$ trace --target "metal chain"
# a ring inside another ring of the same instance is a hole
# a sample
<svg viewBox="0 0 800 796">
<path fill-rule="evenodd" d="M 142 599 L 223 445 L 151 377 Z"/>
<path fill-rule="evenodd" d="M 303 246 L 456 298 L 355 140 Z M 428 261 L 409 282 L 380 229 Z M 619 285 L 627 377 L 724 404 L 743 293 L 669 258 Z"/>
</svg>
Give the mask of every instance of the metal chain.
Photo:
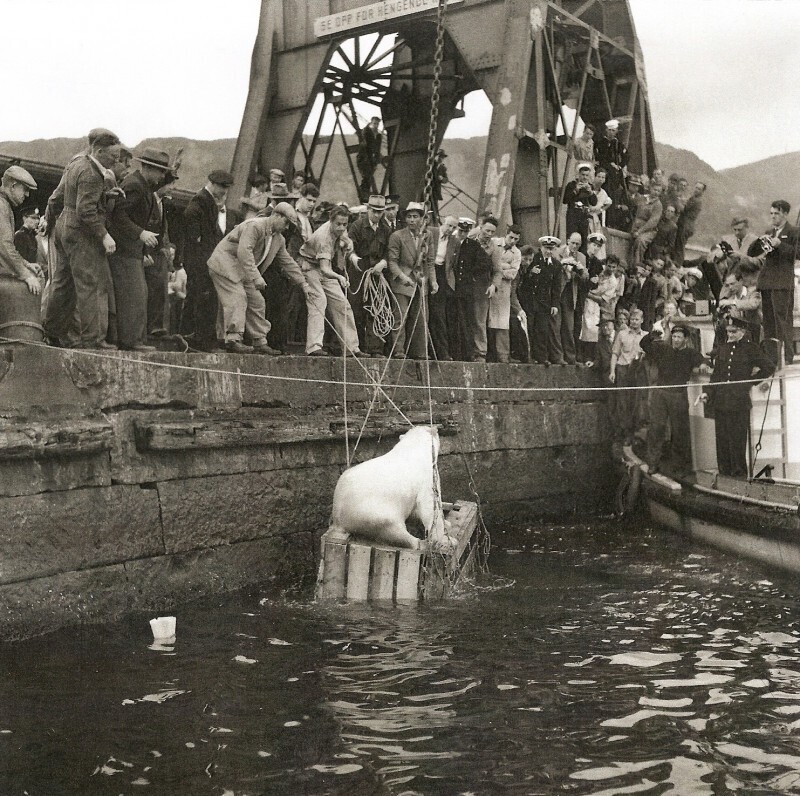
<svg viewBox="0 0 800 796">
<path fill-rule="evenodd" d="M 438 5 L 436 40 L 431 100 L 431 115 L 429 127 L 425 183 L 423 193 L 423 221 L 421 231 L 421 245 L 417 263 L 421 266 L 424 275 L 424 265 L 428 259 L 428 248 L 430 241 L 428 230 L 430 213 L 433 213 L 433 186 L 436 155 L 442 66 L 444 57 L 444 37 L 445 31 L 444 20 L 447 0 L 439 0 Z M 437 453 L 433 437 L 431 437 L 431 454 L 433 467 L 434 517 L 431 530 L 443 514 L 441 493 L 437 462 Z M 427 353 L 425 359 L 426 380 L 428 388 L 429 422 L 433 430 L 433 402 L 430 377 L 430 361 Z M 428 293 L 424 285 L 419 285 L 422 317 L 425 324 L 429 316 L 427 303 Z"/>
</svg>

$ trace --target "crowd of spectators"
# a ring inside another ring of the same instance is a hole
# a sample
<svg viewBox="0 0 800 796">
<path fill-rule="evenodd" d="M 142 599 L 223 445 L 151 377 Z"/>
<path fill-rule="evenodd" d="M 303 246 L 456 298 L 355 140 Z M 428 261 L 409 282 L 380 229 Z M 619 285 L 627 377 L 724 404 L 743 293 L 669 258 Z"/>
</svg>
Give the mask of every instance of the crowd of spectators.
<svg viewBox="0 0 800 796">
<path fill-rule="evenodd" d="M 793 359 L 792 319 L 797 231 L 788 221 L 790 205 L 781 199 L 771 203 L 769 229 L 761 235 L 750 232 L 748 220 L 738 216 L 707 255 L 686 260 L 686 242 L 693 236 L 706 185 L 656 170 L 649 177 L 628 173 L 627 153 L 612 119 L 597 142 L 589 125 L 574 145 L 578 161 L 574 178 L 564 186 L 565 240 L 546 234 L 533 241 L 522 240 L 522 229 L 485 213 L 476 220 L 449 216 L 437 223 L 422 204 L 411 201 L 401 211 L 396 198 L 372 193 L 360 207 L 321 201 L 319 188 L 300 171 L 289 182 L 278 167 L 252 179 L 239 216 L 226 208 L 232 175 L 215 169 L 183 211 L 181 240 L 173 241 L 165 208 L 178 166 L 169 153 L 148 147 L 135 157 L 111 131 L 97 128 L 88 135 L 88 148 L 70 161 L 42 216 L 24 202 L 37 183 L 17 165 L 6 170 L 0 189 L 0 276 L 23 282 L 31 294 L 42 292 L 42 321 L 50 344 L 66 347 L 147 351 L 163 336 L 180 334 L 192 350 L 279 355 L 300 348 L 313 357 L 349 352 L 358 357 L 387 357 L 594 367 L 609 393 L 616 440 L 628 445 L 647 428 L 648 459 L 658 469 L 668 436 L 679 470 L 688 466 L 685 383 L 695 368 L 708 366 L 739 331 L 755 346 L 772 340 L 772 364 Z M 691 321 L 696 315 L 714 318 L 717 338 L 710 359 L 703 359 Z M 622 251 L 621 236 L 608 230 L 630 232 L 627 261 L 608 251 Z M 22 205 L 21 227 L 14 233 L 12 208 Z"/>
</svg>

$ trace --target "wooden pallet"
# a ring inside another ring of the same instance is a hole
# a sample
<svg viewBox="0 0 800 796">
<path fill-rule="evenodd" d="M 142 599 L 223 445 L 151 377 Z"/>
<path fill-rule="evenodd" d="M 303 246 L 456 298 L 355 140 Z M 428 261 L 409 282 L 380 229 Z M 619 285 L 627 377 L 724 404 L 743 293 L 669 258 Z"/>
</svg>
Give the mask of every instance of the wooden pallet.
<svg viewBox="0 0 800 796">
<path fill-rule="evenodd" d="M 328 531 L 321 538 L 321 557 L 315 597 L 320 600 L 334 600 L 345 599 L 355 601 L 380 600 L 411 601 L 444 599 L 449 595 L 459 579 L 473 571 L 475 546 L 471 544 L 479 521 L 477 504 L 471 502 L 443 503 L 444 516 L 451 526 L 449 532 L 458 541 L 451 555 L 427 554 L 422 551 L 379 545 L 371 545 L 342 532 Z"/>
</svg>

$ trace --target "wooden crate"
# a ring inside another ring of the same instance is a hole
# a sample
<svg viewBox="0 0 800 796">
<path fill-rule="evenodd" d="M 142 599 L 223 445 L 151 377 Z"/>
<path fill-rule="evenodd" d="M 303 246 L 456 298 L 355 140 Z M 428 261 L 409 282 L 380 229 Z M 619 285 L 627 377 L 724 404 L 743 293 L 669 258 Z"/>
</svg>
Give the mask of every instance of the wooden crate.
<svg viewBox="0 0 800 796">
<path fill-rule="evenodd" d="M 445 519 L 451 523 L 450 532 L 458 541 L 452 555 L 427 554 L 422 551 L 379 545 L 371 545 L 341 532 L 329 531 L 321 537 L 321 557 L 315 597 L 321 600 L 336 600 L 345 599 L 355 601 L 378 600 L 412 601 L 442 599 L 448 596 L 460 578 L 473 571 L 475 546 L 470 544 L 478 524 L 478 505 L 469 501 L 453 504 L 443 503 Z"/>
</svg>

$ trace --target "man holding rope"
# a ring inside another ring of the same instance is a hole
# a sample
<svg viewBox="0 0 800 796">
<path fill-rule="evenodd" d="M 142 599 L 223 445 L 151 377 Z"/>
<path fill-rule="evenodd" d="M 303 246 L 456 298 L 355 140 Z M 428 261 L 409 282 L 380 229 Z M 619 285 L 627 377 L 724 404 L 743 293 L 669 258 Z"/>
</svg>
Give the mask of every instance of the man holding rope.
<svg viewBox="0 0 800 796">
<path fill-rule="evenodd" d="M 369 296 L 365 289 L 367 281 L 371 281 L 389 289 L 383 273 L 387 266 L 388 246 L 391 232 L 388 225 L 384 220 L 386 198 L 381 195 L 371 195 L 367 204 L 367 213 L 361 216 L 349 226 L 349 236 L 353 243 L 354 251 L 359 259 L 358 264 L 349 263 L 347 271 L 352 291 L 348 296 L 353 313 L 361 350 L 367 355 L 374 357 L 383 357 L 384 340 L 375 333 L 374 326 L 374 311 L 370 306 Z"/>
</svg>

